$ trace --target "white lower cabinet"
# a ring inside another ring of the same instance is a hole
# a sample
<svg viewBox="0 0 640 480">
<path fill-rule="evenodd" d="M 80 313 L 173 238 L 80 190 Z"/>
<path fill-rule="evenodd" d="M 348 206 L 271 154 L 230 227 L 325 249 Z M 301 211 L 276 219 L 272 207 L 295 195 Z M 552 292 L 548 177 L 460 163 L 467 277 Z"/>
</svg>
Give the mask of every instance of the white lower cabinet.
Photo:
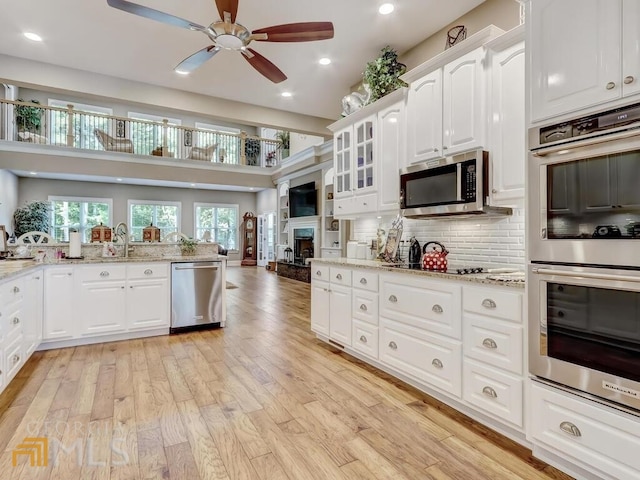
<svg viewBox="0 0 640 480">
<path fill-rule="evenodd" d="M 46 269 L 44 275 L 45 282 L 44 287 L 44 325 L 43 340 L 58 340 L 74 338 L 77 334 L 77 325 L 75 321 L 76 306 L 74 301 L 76 297 L 74 275 L 74 267 L 70 266 L 51 266 Z"/>
<path fill-rule="evenodd" d="M 378 332 L 378 327 L 365 322 L 354 319 L 352 323 L 352 347 L 361 353 L 374 359 L 378 359 L 378 347 L 379 343 Z"/>
<path fill-rule="evenodd" d="M 23 325 L 24 349 L 26 359 L 37 349 L 41 342 L 43 337 L 43 295 L 44 279 L 42 269 L 32 273 L 25 277 L 25 290 L 24 303 L 25 321 Z"/>
<path fill-rule="evenodd" d="M 616 479 L 635 480 L 640 479 L 640 433 L 638 417 L 621 412 L 561 390 L 532 381 L 531 389 L 530 432 L 534 445 L 540 446 L 561 457 L 576 464 L 602 478 L 610 480 Z"/>
<path fill-rule="evenodd" d="M 330 294 L 329 309 L 330 315 L 329 328 L 329 337 L 344 346 L 351 346 L 352 333 L 351 322 L 352 324 L 351 313 L 351 288 L 340 285 L 330 284 Z"/>
<path fill-rule="evenodd" d="M 329 282 L 321 281 L 312 278 L 311 287 L 311 330 L 320 335 L 329 337 L 329 332 L 330 312 L 329 308 L 330 302 L 330 297 Z M 321 271 L 314 266 L 314 270 L 319 272 Z"/>
<path fill-rule="evenodd" d="M 25 362 L 25 357 L 23 349 L 23 336 L 20 334 L 5 346 L 4 350 L 5 364 L 5 382 L 8 384 L 15 376 Z"/>
<path fill-rule="evenodd" d="M 125 316 L 125 303 L 126 299 L 125 281 L 81 282 L 76 302 L 78 322 L 81 327 L 81 335 L 96 335 L 122 332 L 126 331 Z"/>
<path fill-rule="evenodd" d="M 166 327 L 170 327 L 169 304 L 169 267 L 165 264 L 157 264 L 155 265 L 127 265 L 126 313 L 127 325 L 128 330 L 134 330 Z"/>
</svg>

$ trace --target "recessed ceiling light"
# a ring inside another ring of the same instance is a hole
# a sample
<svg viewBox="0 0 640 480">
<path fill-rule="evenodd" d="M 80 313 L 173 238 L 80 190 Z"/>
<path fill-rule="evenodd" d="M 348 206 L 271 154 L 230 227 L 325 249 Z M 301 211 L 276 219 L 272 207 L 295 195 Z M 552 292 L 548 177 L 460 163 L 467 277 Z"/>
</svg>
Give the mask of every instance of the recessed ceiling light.
<svg viewBox="0 0 640 480">
<path fill-rule="evenodd" d="M 254 191 L 254 187 L 250 187 L 250 191 Z"/>
<path fill-rule="evenodd" d="M 283 92 L 282 91 L 281 96 L 286 98 L 291 97 L 292 97 L 292 93 L 290 92 Z"/>
<path fill-rule="evenodd" d="M 197 185 L 195 183 L 191 183 L 190 185 L 191 187 L 195 187 Z"/>
<path fill-rule="evenodd" d="M 326 57 L 319 59 L 319 64 L 323 65 L 327 65 L 331 64 L 331 59 Z"/>
<path fill-rule="evenodd" d="M 379 8 L 379 13 L 383 15 L 387 15 L 393 12 L 395 7 L 392 3 L 383 3 Z"/>
<path fill-rule="evenodd" d="M 118 182 L 122 182 L 124 180 L 122 178 L 118 178 L 116 179 Z"/>
<path fill-rule="evenodd" d="M 389 120 L 390 123 L 397 123 L 398 119 L 395 117 L 390 117 Z"/>
<path fill-rule="evenodd" d="M 43 39 L 39 35 L 32 32 L 24 32 L 24 36 L 28 39 L 37 42 L 42 42 Z"/>
<path fill-rule="evenodd" d="M 190 72 L 182 70 L 175 70 L 176 73 L 182 75 L 188 75 Z"/>
<path fill-rule="evenodd" d="M 30 173 L 30 175 L 37 175 L 37 172 L 33 171 L 32 171 L 28 173 Z"/>
</svg>

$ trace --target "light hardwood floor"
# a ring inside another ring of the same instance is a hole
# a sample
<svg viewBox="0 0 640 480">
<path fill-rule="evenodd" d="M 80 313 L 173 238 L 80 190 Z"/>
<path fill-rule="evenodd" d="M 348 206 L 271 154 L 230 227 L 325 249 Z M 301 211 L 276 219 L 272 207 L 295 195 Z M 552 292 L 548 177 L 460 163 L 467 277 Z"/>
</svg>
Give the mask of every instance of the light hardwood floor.
<svg viewBox="0 0 640 480">
<path fill-rule="evenodd" d="M 571 478 L 532 457 L 528 450 L 500 436 L 420 392 L 315 339 L 309 328 L 310 289 L 307 284 L 277 277 L 262 268 L 229 268 L 228 279 L 240 288 L 228 290 L 228 328 L 218 330 L 88 346 L 36 353 L 0 397 L 0 476 L 3 480 L 146 479 L 184 480 L 213 479 L 300 480 L 309 479 L 482 479 L 535 480 Z M 19 456 L 17 466 L 12 466 L 12 450 L 26 437 L 47 436 L 51 460 L 47 466 L 30 467 L 26 456 Z"/>
</svg>

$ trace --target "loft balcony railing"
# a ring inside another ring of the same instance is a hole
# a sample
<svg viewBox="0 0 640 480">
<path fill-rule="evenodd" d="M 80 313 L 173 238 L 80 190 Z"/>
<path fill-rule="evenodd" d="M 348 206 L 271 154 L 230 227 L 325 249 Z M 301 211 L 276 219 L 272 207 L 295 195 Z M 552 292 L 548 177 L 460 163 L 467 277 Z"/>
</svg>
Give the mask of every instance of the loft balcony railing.
<svg viewBox="0 0 640 480">
<path fill-rule="evenodd" d="M 237 133 L 201 129 L 170 124 L 168 119 L 157 122 L 127 118 L 76 110 L 71 104 L 65 108 L 53 107 L 32 103 L 0 99 L 0 140 L 16 141 L 89 150 L 115 152 L 125 154 L 158 156 L 176 159 L 261 167 L 276 167 L 282 162 L 282 145 L 279 141 L 249 135 L 245 132 Z"/>
</svg>

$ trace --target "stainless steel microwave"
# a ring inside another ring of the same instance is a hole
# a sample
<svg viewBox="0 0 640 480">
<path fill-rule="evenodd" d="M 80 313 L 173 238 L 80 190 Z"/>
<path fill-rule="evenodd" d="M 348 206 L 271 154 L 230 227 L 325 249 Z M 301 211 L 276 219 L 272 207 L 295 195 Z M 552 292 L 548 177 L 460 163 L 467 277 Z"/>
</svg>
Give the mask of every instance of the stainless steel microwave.
<svg viewBox="0 0 640 480">
<path fill-rule="evenodd" d="M 487 200 L 489 173 L 489 153 L 480 149 L 453 156 L 432 160 L 400 170 L 400 205 L 406 218 L 422 218 L 450 215 L 486 214 L 512 214 L 511 208 L 489 207 Z"/>
</svg>

